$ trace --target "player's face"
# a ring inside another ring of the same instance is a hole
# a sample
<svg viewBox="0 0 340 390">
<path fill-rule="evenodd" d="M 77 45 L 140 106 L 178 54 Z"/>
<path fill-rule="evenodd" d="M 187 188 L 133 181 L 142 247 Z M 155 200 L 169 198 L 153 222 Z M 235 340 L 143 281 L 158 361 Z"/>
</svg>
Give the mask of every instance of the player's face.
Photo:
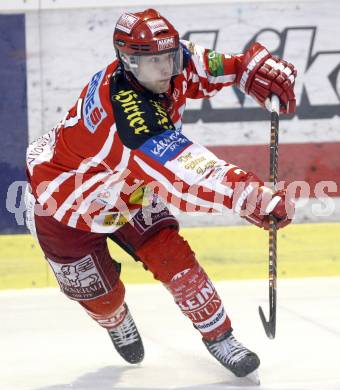
<svg viewBox="0 0 340 390">
<path fill-rule="evenodd" d="M 173 74 L 174 66 L 173 54 L 169 53 L 159 55 L 151 56 L 140 56 L 138 79 L 141 84 L 151 91 L 155 93 L 166 93 L 170 85 L 170 81 Z"/>
</svg>

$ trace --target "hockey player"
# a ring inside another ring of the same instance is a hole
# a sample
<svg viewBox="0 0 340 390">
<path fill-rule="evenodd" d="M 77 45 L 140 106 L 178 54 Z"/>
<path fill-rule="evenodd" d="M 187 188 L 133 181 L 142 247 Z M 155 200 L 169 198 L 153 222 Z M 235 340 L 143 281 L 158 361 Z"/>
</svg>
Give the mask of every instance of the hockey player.
<svg viewBox="0 0 340 390">
<path fill-rule="evenodd" d="M 182 118 L 186 99 L 209 98 L 224 87 L 235 85 L 264 107 L 273 93 L 280 97 L 281 113 L 292 113 L 295 109 L 294 83 L 296 71 L 292 65 L 272 55 L 260 43 L 254 43 L 243 55 L 225 55 L 179 40 L 179 34 L 170 22 L 152 8 L 142 12 L 122 14 L 114 28 L 113 42 L 117 57 L 110 65 L 94 74 L 67 115 L 54 129 L 31 144 L 27 152 L 27 172 L 29 184 L 27 194 L 27 219 L 30 230 L 35 234 L 63 292 L 70 298 L 77 301 L 96 322 L 107 330 L 117 351 L 128 363 L 140 363 L 144 356 L 143 342 L 124 299 L 124 286 L 120 279 L 120 264 L 110 256 L 107 244 L 108 237 L 126 250 L 159 280 L 173 296 L 178 307 L 200 333 L 207 349 L 216 359 L 237 376 L 246 376 L 260 365 L 259 358 L 235 339 L 229 318 L 214 285 L 200 265 L 189 245 L 179 234 L 177 221 L 165 204 L 183 211 L 215 212 L 230 209 L 257 226 L 268 229 L 268 214 L 275 215 L 279 229 L 291 222 L 294 208 L 285 191 L 273 192 L 255 175 L 220 159 L 201 145 L 193 142 L 182 133 Z"/>
</svg>

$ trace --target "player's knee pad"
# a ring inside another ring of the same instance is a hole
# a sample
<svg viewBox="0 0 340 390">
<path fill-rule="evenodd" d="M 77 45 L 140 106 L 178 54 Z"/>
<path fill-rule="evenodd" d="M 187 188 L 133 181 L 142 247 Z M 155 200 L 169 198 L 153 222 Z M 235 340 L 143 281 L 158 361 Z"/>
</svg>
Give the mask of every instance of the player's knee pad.
<svg viewBox="0 0 340 390">
<path fill-rule="evenodd" d="M 136 252 L 137 256 L 143 263 L 146 268 L 151 271 L 156 279 L 166 283 L 170 281 L 173 277 L 173 276 L 186 269 L 191 268 L 196 264 L 196 258 L 188 243 L 178 233 L 177 229 L 168 228 L 164 228 L 146 241 Z"/>
<path fill-rule="evenodd" d="M 108 250 L 107 246 L 102 246 L 87 255 L 79 259 L 67 259 L 60 257 L 55 257 L 53 260 L 47 259 L 53 270 L 62 291 L 69 298 L 77 301 L 84 307 L 88 314 L 102 326 L 112 328 L 118 317 L 119 311 L 124 301 L 125 288 L 120 279 L 120 264 L 113 260 Z"/>
<path fill-rule="evenodd" d="M 120 264 L 113 260 L 108 250 L 107 246 L 102 246 L 85 255 L 80 258 L 75 257 L 53 256 L 53 259 L 46 257 L 55 275 L 61 290 L 67 297 L 73 300 L 80 301 L 93 300 L 102 296 L 110 292 L 119 278 L 120 272 Z"/>
</svg>

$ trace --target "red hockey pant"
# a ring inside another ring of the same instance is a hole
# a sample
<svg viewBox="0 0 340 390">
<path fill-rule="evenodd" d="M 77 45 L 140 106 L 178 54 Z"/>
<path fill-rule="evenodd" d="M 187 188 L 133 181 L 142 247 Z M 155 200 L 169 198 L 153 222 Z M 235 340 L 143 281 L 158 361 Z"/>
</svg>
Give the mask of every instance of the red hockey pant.
<svg viewBox="0 0 340 390">
<path fill-rule="evenodd" d="M 230 329 L 230 321 L 225 312 L 221 301 L 214 287 L 204 271 L 199 265 L 189 245 L 178 233 L 178 224 L 174 217 L 168 212 L 153 221 L 152 225 L 144 229 L 142 223 L 127 224 L 122 227 L 115 233 L 110 235 L 87 232 L 69 227 L 57 221 L 52 217 L 35 217 L 35 221 L 38 240 L 48 262 L 53 270 L 62 291 L 70 298 L 79 302 L 91 317 L 104 327 L 109 328 L 113 317 L 124 301 L 125 288 L 119 277 L 120 271 L 120 264 L 111 258 L 108 248 L 107 239 L 112 239 L 136 259 L 143 262 L 144 267 L 152 272 L 154 277 L 165 285 L 173 296 L 180 309 L 192 322 L 205 338 L 211 339 Z"/>
</svg>

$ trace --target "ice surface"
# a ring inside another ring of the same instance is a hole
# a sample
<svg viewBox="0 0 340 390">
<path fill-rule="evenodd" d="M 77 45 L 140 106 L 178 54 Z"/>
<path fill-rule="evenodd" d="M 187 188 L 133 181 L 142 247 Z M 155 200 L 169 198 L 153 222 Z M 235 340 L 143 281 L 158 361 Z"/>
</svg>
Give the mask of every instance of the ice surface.
<svg viewBox="0 0 340 390">
<path fill-rule="evenodd" d="M 340 390 L 340 277 L 286 280 L 279 280 L 278 289 L 277 337 L 272 341 L 266 337 L 257 312 L 258 304 L 262 305 L 267 315 L 267 281 L 232 281 L 215 283 L 232 320 L 235 336 L 248 347 L 258 353 L 261 359 L 259 374 L 261 381 L 260 387 L 250 380 L 236 378 L 216 362 L 205 349 L 199 335 L 193 328 L 189 320 L 180 313 L 168 292 L 160 285 L 127 285 L 127 301 L 142 335 L 146 351 L 145 360 L 139 366 L 129 366 L 116 353 L 106 332 L 90 319 L 78 304 L 68 300 L 56 289 L 9 291 L 0 292 L 0 390 L 45 390 L 172 389 L 195 390 L 245 389 L 282 390 Z"/>
</svg>

